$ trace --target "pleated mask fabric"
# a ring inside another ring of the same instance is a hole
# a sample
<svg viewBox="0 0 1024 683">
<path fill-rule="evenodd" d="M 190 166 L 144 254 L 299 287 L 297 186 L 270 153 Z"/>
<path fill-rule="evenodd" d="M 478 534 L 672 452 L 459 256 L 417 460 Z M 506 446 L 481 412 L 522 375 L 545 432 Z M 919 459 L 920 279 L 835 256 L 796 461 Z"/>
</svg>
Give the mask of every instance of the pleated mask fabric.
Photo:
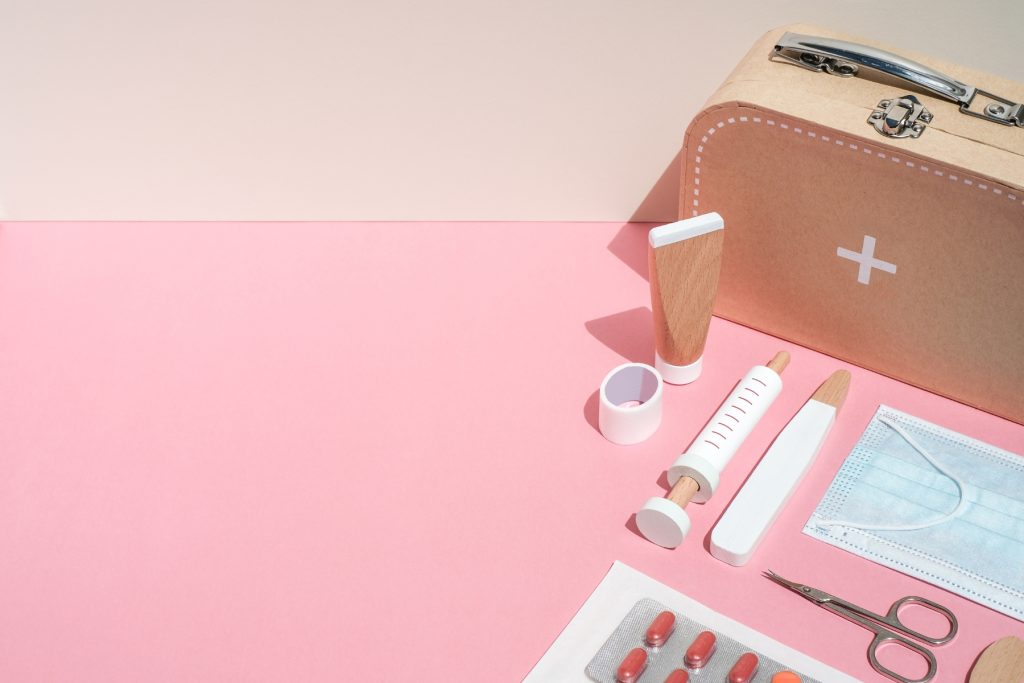
<svg viewBox="0 0 1024 683">
<path fill-rule="evenodd" d="M 1024 458 L 883 405 L 878 410 L 803 529 L 805 534 L 955 593 L 1024 622 Z"/>
</svg>

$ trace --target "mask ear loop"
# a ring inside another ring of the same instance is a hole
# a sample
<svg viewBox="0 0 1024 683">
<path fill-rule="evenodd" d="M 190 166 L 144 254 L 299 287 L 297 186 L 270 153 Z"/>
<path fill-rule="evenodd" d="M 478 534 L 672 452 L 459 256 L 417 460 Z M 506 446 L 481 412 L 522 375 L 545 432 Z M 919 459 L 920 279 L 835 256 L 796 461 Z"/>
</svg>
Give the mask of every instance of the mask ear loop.
<svg viewBox="0 0 1024 683">
<path fill-rule="evenodd" d="M 950 512 L 946 513 L 935 519 L 923 523 L 891 526 L 860 524 L 835 520 L 823 520 L 815 523 L 819 527 L 839 525 L 863 530 L 880 531 L 909 531 L 922 529 L 942 523 L 959 515 L 966 507 L 969 502 L 965 494 L 965 483 L 959 478 L 947 470 L 903 429 L 886 417 L 878 416 L 878 420 L 893 430 L 918 452 L 937 470 L 953 482 L 959 491 L 959 501 L 956 507 Z"/>
</svg>

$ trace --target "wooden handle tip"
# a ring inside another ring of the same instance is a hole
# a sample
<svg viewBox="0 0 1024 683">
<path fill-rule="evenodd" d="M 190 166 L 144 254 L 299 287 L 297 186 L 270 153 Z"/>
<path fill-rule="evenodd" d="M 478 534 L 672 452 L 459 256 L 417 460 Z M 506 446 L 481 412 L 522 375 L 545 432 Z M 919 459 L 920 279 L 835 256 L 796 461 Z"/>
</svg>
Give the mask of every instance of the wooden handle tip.
<svg viewBox="0 0 1024 683">
<path fill-rule="evenodd" d="M 851 374 L 846 370 L 838 370 L 831 375 L 815 392 L 811 398 L 818 401 L 835 407 L 837 411 L 841 408 L 846 398 L 849 389 L 851 378 Z"/>
<path fill-rule="evenodd" d="M 788 352 L 784 351 L 779 351 L 765 366 L 774 371 L 775 373 L 780 375 L 788 365 L 790 361 L 790 356 Z"/>
</svg>

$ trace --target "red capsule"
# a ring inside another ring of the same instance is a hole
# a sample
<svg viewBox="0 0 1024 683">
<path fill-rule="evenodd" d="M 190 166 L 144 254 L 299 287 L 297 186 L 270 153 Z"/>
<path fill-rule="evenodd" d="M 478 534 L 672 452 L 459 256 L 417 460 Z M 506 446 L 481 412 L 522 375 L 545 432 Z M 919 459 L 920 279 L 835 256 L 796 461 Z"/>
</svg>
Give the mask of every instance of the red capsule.
<svg viewBox="0 0 1024 683">
<path fill-rule="evenodd" d="M 728 683 L 748 683 L 753 680 L 758 668 L 759 662 L 757 655 L 747 652 L 740 657 L 729 672 L 727 679 Z"/>
<path fill-rule="evenodd" d="M 715 634 L 709 631 L 704 631 L 697 636 L 686 651 L 684 658 L 684 662 L 687 667 L 697 670 L 702 668 L 707 665 L 716 649 L 716 638 Z"/>
<path fill-rule="evenodd" d="M 616 675 L 616 680 L 620 683 L 635 683 L 639 678 L 647 666 L 647 652 L 642 648 L 637 647 L 630 651 L 622 661 L 618 668 Z"/>
<path fill-rule="evenodd" d="M 653 620 L 647 629 L 645 639 L 648 645 L 652 647 L 661 647 L 666 643 L 674 630 L 675 622 L 675 616 L 673 612 L 669 611 L 663 611 Z"/>
<path fill-rule="evenodd" d="M 664 683 L 687 683 L 689 679 L 688 673 L 684 670 L 680 669 L 676 669 L 665 679 Z"/>
</svg>

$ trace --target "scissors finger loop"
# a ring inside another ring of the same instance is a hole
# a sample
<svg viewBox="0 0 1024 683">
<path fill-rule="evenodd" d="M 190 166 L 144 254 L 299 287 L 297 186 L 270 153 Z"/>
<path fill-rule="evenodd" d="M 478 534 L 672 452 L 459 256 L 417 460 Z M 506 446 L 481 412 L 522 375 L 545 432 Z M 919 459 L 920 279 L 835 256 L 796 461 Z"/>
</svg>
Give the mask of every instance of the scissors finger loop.
<svg viewBox="0 0 1024 683">
<path fill-rule="evenodd" d="M 899 683 L 926 683 L 934 678 L 937 671 L 937 665 L 934 655 L 927 649 L 893 633 L 879 632 L 869 646 L 868 653 L 870 664 L 879 673 Z M 878 648 L 888 642 L 895 642 L 923 656 L 928 664 L 928 671 L 923 677 L 915 679 L 909 679 L 886 667 L 880 663 L 877 657 Z"/>
<path fill-rule="evenodd" d="M 947 608 L 930 600 L 917 596 L 906 596 L 894 602 L 883 622 L 902 633 L 918 640 L 934 645 L 940 645 L 948 642 L 954 638 L 958 629 L 958 625 L 955 615 Z M 920 604 L 933 611 L 942 615 L 949 622 L 949 631 L 944 635 L 936 638 L 925 635 L 909 628 L 900 620 L 898 613 L 901 608 L 910 604 Z"/>
</svg>

